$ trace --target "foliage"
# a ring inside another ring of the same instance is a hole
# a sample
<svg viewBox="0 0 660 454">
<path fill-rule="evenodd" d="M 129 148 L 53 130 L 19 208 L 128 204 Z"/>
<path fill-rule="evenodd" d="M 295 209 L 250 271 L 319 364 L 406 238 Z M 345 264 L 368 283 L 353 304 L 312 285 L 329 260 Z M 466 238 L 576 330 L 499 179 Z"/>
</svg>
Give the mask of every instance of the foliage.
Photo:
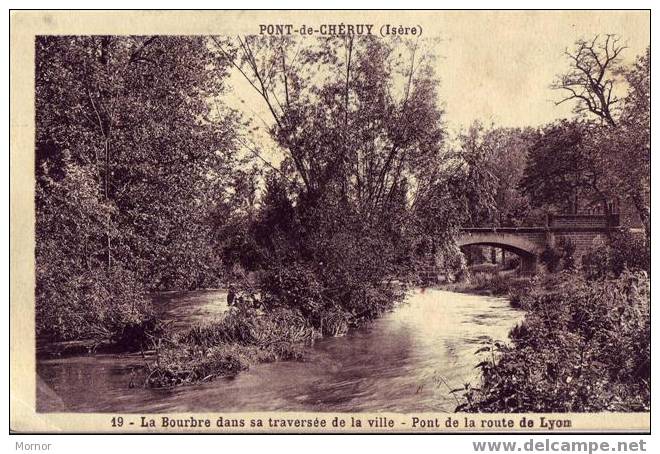
<svg viewBox="0 0 660 454">
<path fill-rule="evenodd" d="M 596 187 L 599 175 L 585 142 L 588 126 L 575 121 L 564 120 L 547 126 L 538 131 L 529 151 L 529 160 L 525 169 L 523 178 L 520 182 L 521 189 L 529 198 L 532 204 L 537 207 L 545 207 L 561 211 L 575 213 L 579 207 L 579 198 L 584 195 L 589 196 Z"/>
<path fill-rule="evenodd" d="M 650 272 L 650 251 L 643 236 L 623 230 L 612 234 L 609 243 L 602 242 L 595 245 L 582 256 L 582 271 L 588 279 L 595 280 L 610 277 L 618 277 L 625 269 Z"/>
<path fill-rule="evenodd" d="M 234 345 L 223 345 L 203 350 L 196 347 L 177 344 L 157 352 L 157 358 L 154 363 L 147 366 L 145 382 L 145 387 L 156 388 L 166 388 L 194 384 L 211 380 L 219 376 L 232 376 L 249 368 L 249 360 L 244 349 Z"/>
<path fill-rule="evenodd" d="M 36 333 L 39 338 L 63 340 L 85 339 L 104 340 L 112 338 L 119 339 L 124 331 L 132 326 L 148 324 L 153 316 L 149 300 L 131 272 L 117 266 L 107 272 L 97 264 L 101 261 L 97 247 L 106 231 L 106 221 L 112 213 L 112 208 L 98 199 L 98 189 L 88 168 L 71 164 L 69 155 L 63 155 L 60 179 L 54 179 L 48 174 L 43 175 L 37 188 L 36 198 L 39 219 L 36 228 Z"/>
<path fill-rule="evenodd" d="M 562 262 L 562 269 L 569 270 L 573 270 L 576 266 L 575 259 L 576 245 L 570 238 L 566 238 L 562 237 L 558 242 L 557 246 L 560 251 Z"/>
<path fill-rule="evenodd" d="M 387 42 L 370 37 L 322 38 L 301 42 L 291 39 L 248 36 L 230 40 L 213 39 L 218 56 L 231 59 L 236 69 L 256 91 L 271 115 L 268 133 L 283 155 L 282 164 L 265 175 L 265 191 L 238 239 L 224 242 L 225 262 L 240 261 L 243 267 L 257 271 L 257 289 L 266 308 L 289 307 L 300 311 L 319 330 L 342 334 L 348 325 L 379 315 L 401 297 L 387 282 L 410 274 L 425 247 L 428 251 L 451 250 L 452 238 L 464 214 L 466 188 L 479 188 L 464 161 L 442 149 L 444 138 L 443 113 L 437 101 L 437 81 L 432 68 L 433 55 L 423 50 L 422 42 L 395 40 Z"/>
<path fill-rule="evenodd" d="M 529 149 L 535 136 L 531 128 L 515 128 L 487 127 L 475 121 L 466 133 L 459 136 L 460 146 L 460 154 L 466 162 L 470 170 L 469 183 L 465 190 L 466 205 L 462 208 L 469 213 L 469 226 L 518 226 L 535 221 L 530 219 L 531 208 L 527 195 L 518 188 L 527 162 Z"/>
<path fill-rule="evenodd" d="M 470 279 L 468 290 L 478 292 L 487 291 L 491 294 L 497 296 L 506 296 L 513 299 L 520 291 L 526 291 L 530 285 L 530 279 L 525 277 L 518 277 L 512 274 L 508 274 L 499 272 L 491 273 L 486 272 L 482 273 L 475 273 Z M 516 305 L 512 300 L 512 305 Z"/>
<path fill-rule="evenodd" d="M 592 39 L 576 41 L 574 50 L 567 52 L 570 63 L 568 69 L 553 86 L 569 94 L 559 102 L 575 101 L 575 111 L 584 115 L 584 121 L 590 125 L 583 139 L 598 177 L 596 190 L 599 196 L 621 201 L 632 205 L 637 213 L 638 221 L 645 229 L 647 243 L 650 243 L 650 47 L 638 57 L 632 67 L 621 66 L 622 53 L 626 48 L 616 35 L 597 36 Z"/>
<path fill-rule="evenodd" d="M 538 224 L 547 211 L 577 211 L 583 198 L 619 198 L 634 205 L 647 234 L 645 240 L 623 232 L 585 255 L 582 264 L 586 278 L 570 272 L 550 276 L 545 283 L 499 275 L 474 275 L 472 287 L 511 297 L 512 303 L 529 311 L 526 321 L 511 334 L 515 345 L 489 344 L 482 390 L 465 388 L 470 410 L 503 411 L 641 410 L 648 407 L 649 336 L 648 279 L 632 270 L 650 269 L 650 51 L 640 57 L 632 68 L 617 69 L 631 88 L 623 98 L 610 97 L 618 51 L 611 58 L 606 54 L 617 41 L 580 41 L 569 70 L 558 83 L 578 101 L 578 110 L 595 114 L 598 120 L 563 120 L 537 129 L 486 128 L 477 122 L 448 144 L 433 57 L 425 41 L 348 37 L 305 39 L 251 36 L 231 39 L 173 36 L 43 36 L 36 39 L 36 335 L 49 340 L 108 339 L 132 349 L 154 341 L 155 361 L 147 364 L 147 386 L 177 386 L 237 373 L 256 361 L 301 358 L 300 345 L 320 335 L 344 335 L 349 328 L 388 311 L 404 294 L 392 281 L 409 278 L 430 254 L 444 270 L 460 274 L 466 271 L 465 259 L 453 239 L 461 226 Z M 148 291 L 212 286 L 237 280 L 241 295 L 236 306 L 219 322 L 176 334 L 163 332 L 146 295 Z M 247 143 L 259 128 L 223 104 L 230 67 L 253 87 L 271 116 L 265 131 L 280 162 L 273 164 Z M 566 242 L 542 256 L 551 270 L 575 268 L 574 245 Z"/>
<path fill-rule="evenodd" d="M 463 410 L 496 412 L 647 411 L 650 405 L 650 283 L 646 274 L 624 271 L 617 279 L 594 282 L 587 281 L 574 274 L 563 274 L 553 282 L 551 288 L 533 287 L 519 304 L 528 312 L 525 321 L 511 332 L 512 346 L 501 344 L 488 352 L 489 358 L 479 365 L 483 375 L 483 386 L 473 392 L 470 403 Z"/>
<path fill-rule="evenodd" d="M 38 335 L 55 340 L 111 333 L 103 315 L 94 320 L 91 313 L 98 310 L 101 315 L 129 305 L 126 317 L 133 321 L 150 317 L 142 293 L 146 290 L 173 288 L 187 289 L 217 284 L 221 269 L 213 247 L 209 211 L 224 190 L 222 178 L 234 163 L 233 129 L 237 116 L 216 103 L 211 111 L 210 98 L 222 94 L 226 66 L 211 56 L 204 38 L 167 36 L 150 37 L 70 36 L 40 36 L 36 41 L 36 205 L 37 319 Z"/>
<path fill-rule="evenodd" d="M 224 316 L 221 320 L 208 325 L 192 328 L 186 332 L 176 336 L 177 341 L 198 346 L 209 347 L 223 343 L 230 344 L 251 345 L 266 347 L 278 344 L 304 342 L 314 338 L 316 334 L 305 318 L 297 311 L 286 308 L 278 308 L 263 312 L 259 312 L 248 306 L 239 306 Z"/>
<path fill-rule="evenodd" d="M 557 249 L 553 247 L 547 246 L 540 255 L 539 258 L 540 262 L 545 265 L 550 272 L 554 272 L 558 270 L 561 260 L 561 256 Z"/>
<path fill-rule="evenodd" d="M 463 170 L 465 176 L 456 182 L 462 187 L 462 196 L 457 197 L 457 202 L 462 204 L 459 209 L 468 214 L 466 224 L 470 226 L 479 226 L 492 223 L 495 206 L 495 196 L 498 180 L 493 173 L 491 145 L 487 139 L 488 131 L 478 122 L 471 125 L 467 132 L 459 136 L 460 148 L 455 152 L 460 164 L 457 174 Z"/>
<path fill-rule="evenodd" d="M 574 255 L 576 247 L 574 243 L 570 239 L 560 238 L 556 245 L 546 247 L 540 256 L 540 262 L 546 266 L 548 271 L 555 272 L 561 269 L 570 270 L 575 268 L 575 260 Z"/>
<path fill-rule="evenodd" d="M 268 362 L 278 360 L 302 360 L 301 344 L 315 338 L 318 334 L 298 311 L 285 308 L 278 308 L 264 312 L 257 311 L 249 305 L 236 306 L 219 321 L 208 325 L 196 326 L 184 332 L 171 334 L 154 338 L 155 357 L 151 363 L 147 360 L 145 386 L 157 388 L 179 386 L 208 381 L 220 376 L 231 376 L 249 368 L 250 364 L 257 362 Z"/>
<path fill-rule="evenodd" d="M 619 69 L 629 89 L 627 94 L 621 101 L 620 111 L 615 124 L 608 127 L 594 128 L 589 139 L 598 167 L 603 175 L 600 186 L 602 191 L 614 199 L 618 199 L 632 206 L 637 215 L 635 224 L 640 225 L 645 229 L 647 243 L 650 243 L 650 148 L 650 48 L 647 48 L 645 53 L 638 58 L 632 67 Z"/>
<path fill-rule="evenodd" d="M 53 271 L 47 267 L 39 266 L 37 270 L 39 278 L 36 290 L 36 295 L 39 301 L 48 301 L 48 304 L 41 304 L 36 307 L 36 334 L 41 338 L 65 340 L 90 339 L 99 341 L 106 340 L 113 340 L 130 349 L 138 348 L 144 339 L 140 336 L 131 336 L 127 338 L 126 334 L 137 328 L 139 332 L 149 331 L 154 328 L 154 315 L 148 297 L 140 291 L 140 287 L 133 279 L 131 274 L 125 271 L 115 270 L 110 274 L 96 270 L 82 270 L 76 273 L 68 274 Z M 57 268 L 59 263 L 53 260 L 49 265 Z"/>
</svg>

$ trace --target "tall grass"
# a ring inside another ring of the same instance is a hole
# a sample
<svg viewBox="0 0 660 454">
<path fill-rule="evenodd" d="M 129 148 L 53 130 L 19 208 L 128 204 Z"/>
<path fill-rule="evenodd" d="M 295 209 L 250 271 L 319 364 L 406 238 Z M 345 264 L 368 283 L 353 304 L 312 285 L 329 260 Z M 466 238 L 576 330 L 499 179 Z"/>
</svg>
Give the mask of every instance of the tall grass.
<svg viewBox="0 0 660 454">
<path fill-rule="evenodd" d="M 154 359 L 147 359 L 145 386 L 155 388 L 170 387 L 208 381 L 220 376 L 231 376 L 249 368 L 252 363 L 280 360 L 299 360 L 303 358 L 302 345 L 321 335 L 296 311 L 283 308 L 278 308 L 265 313 L 246 306 L 234 307 L 219 321 L 205 325 L 195 326 L 184 332 L 170 334 L 153 340 Z"/>
</svg>

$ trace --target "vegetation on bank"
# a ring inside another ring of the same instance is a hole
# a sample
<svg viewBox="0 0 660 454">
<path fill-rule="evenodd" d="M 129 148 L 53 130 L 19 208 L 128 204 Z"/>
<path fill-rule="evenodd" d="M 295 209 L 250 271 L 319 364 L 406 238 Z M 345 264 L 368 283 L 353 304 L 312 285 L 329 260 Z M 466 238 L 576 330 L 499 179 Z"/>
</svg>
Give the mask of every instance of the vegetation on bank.
<svg viewBox="0 0 660 454">
<path fill-rule="evenodd" d="M 463 206 L 481 208 L 488 198 L 470 161 L 467 140 L 450 153 L 445 152 L 445 131 L 432 58 L 418 44 L 367 38 L 274 41 L 266 37 L 86 37 L 39 37 L 36 42 L 37 139 L 36 144 L 36 277 L 37 335 L 40 341 L 117 342 L 129 349 L 157 350 L 155 363 L 149 362 L 150 386 L 186 384 L 242 369 L 252 360 L 298 357 L 297 344 L 316 335 L 341 335 L 354 326 L 377 317 L 403 297 L 390 283 L 414 272 L 416 260 L 431 252 L 451 251 L 455 259 L 461 253 L 452 246 L 452 233 L 469 218 Z M 182 334 L 164 332 L 147 295 L 152 291 L 190 289 L 232 284 L 250 308 L 235 309 L 218 323 Z M 231 67 L 236 76 L 246 78 L 272 116 L 266 129 L 225 104 Z M 265 135 L 278 164 L 269 163 L 258 148 Z"/>
<path fill-rule="evenodd" d="M 293 276 L 279 276 L 274 284 L 271 277 L 262 277 L 266 287 L 257 293 L 252 289 L 244 289 L 237 303 L 218 321 L 206 325 L 196 326 L 179 333 L 165 332 L 158 336 L 151 336 L 150 345 L 154 347 L 153 357 L 145 358 L 146 364 L 144 385 L 148 387 L 170 387 L 208 381 L 220 376 L 230 376 L 249 368 L 251 364 L 281 360 L 304 360 L 304 347 L 317 338 L 324 336 L 341 336 L 350 329 L 370 320 L 389 308 L 402 297 L 401 289 L 389 285 L 374 294 L 379 296 L 380 305 L 373 300 L 360 301 L 369 304 L 369 312 L 360 305 L 351 308 L 329 303 L 318 285 L 294 272 Z"/>
<path fill-rule="evenodd" d="M 145 386 L 155 388 L 170 387 L 209 381 L 220 376 L 230 376 L 247 369 L 253 363 L 280 360 L 298 360 L 302 358 L 302 345 L 320 335 L 300 314 L 288 309 L 281 308 L 268 312 L 259 311 L 246 304 L 242 304 L 233 308 L 219 321 L 207 325 L 197 326 L 180 333 L 169 333 L 153 340 L 154 349 L 153 358 L 147 358 L 144 382 Z"/>
<path fill-rule="evenodd" d="M 437 96 L 437 79 L 430 54 L 415 43 L 365 38 L 274 41 L 265 37 L 102 36 L 48 37 L 36 39 L 36 333 L 40 342 L 85 340 L 100 343 L 122 341 L 126 348 L 139 349 L 145 339 L 162 338 L 148 294 L 155 291 L 232 285 L 242 287 L 247 299 L 258 300 L 263 320 L 280 310 L 290 310 L 321 334 L 341 335 L 351 326 L 378 316 L 402 297 L 387 283 L 411 275 L 420 256 L 445 251 L 460 263 L 460 252 L 452 245 L 452 233 L 471 216 L 464 206 L 484 211 L 490 196 L 482 190 L 484 172 L 478 172 L 469 156 L 473 151 L 467 138 L 447 153 L 443 112 Z M 266 128 L 226 105 L 231 67 L 236 76 L 246 77 L 271 115 Z M 264 137 L 279 164 L 269 163 L 255 142 Z M 256 276 L 248 289 L 245 275 Z"/>
<path fill-rule="evenodd" d="M 240 178 L 241 159 L 235 151 L 237 116 L 230 111 L 214 116 L 207 99 L 224 94 L 227 62 L 215 61 L 202 37 L 162 36 L 143 37 L 87 36 L 39 36 L 35 41 L 36 142 L 35 146 L 36 206 L 36 290 L 36 333 L 38 342 L 68 341 L 111 342 L 121 338 L 137 349 L 145 333 L 152 329 L 157 308 L 151 307 L 150 292 L 168 289 L 190 289 L 220 285 L 221 260 L 214 250 L 212 214 L 217 200 L 222 199 L 233 178 Z"/>
<path fill-rule="evenodd" d="M 482 412 L 521 412 L 648 411 L 650 407 L 650 281 L 649 277 L 650 261 L 639 261 L 649 253 L 642 243 L 632 236 L 618 237 L 610 244 L 597 245 L 582 258 L 582 267 L 525 280 L 494 278 L 490 281 L 495 294 L 508 294 L 513 305 L 527 311 L 523 322 L 510 332 L 511 343 L 491 342 L 478 351 L 481 361 L 478 366 L 483 373 L 480 387 L 468 387 L 461 391 L 464 401 L 456 410 Z"/>
</svg>

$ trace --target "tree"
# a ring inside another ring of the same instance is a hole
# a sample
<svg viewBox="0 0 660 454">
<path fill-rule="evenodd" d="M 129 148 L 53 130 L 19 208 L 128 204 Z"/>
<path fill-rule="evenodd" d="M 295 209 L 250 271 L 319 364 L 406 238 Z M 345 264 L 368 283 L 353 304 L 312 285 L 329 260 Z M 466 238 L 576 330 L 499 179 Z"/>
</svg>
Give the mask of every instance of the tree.
<svg viewBox="0 0 660 454">
<path fill-rule="evenodd" d="M 232 59 L 235 68 L 260 97 L 271 116 L 269 133 L 284 156 L 281 164 L 271 175 L 255 226 L 254 233 L 265 272 L 265 293 L 288 294 L 280 289 L 273 290 L 273 282 L 291 282 L 290 276 L 304 277 L 304 285 L 308 285 L 310 275 L 321 284 L 326 312 L 338 307 L 355 315 L 370 316 L 392 302 L 386 298 L 384 282 L 411 270 L 416 242 L 429 237 L 439 244 L 448 244 L 462 214 L 447 202 L 453 192 L 448 190 L 448 173 L 442 150 L 444 133 L 436 89 L 437 81 L 431 65 L 431 55 L 423 51 L 421 42 L 385 41 L 371 37 L 324 38 L 301 40 L 248 36 L 229 41 L 215 38 L 214 45 L 219 57 Z"/>
<path fill-rule="evenodd" d="M 234 64 L 261 97 L 272 115 L 271 134 L 286 155 L 290 167 L 308 195 L 314 196 L 333 187 L 357 202 L 362 212 L 369 217 L 385 211 L 404 175 L 415 171 L 413 163 L 438 153 L 443 135 L 441 127 L 441 111 L 436 104 L 435 80 L 428 62 L 429 56 L 420 55 L 415 45 L 393 47 L 373 38 L 321 39 L 313 45 L 297 43 L 292 40 L 247 36 L 232 44 L 215 39 L 220 56 L 234 57 Z"/>
<path fill-rule="evenodd" d="M 574 50 L 565 52 L 571 61 L 569 70 L 558 78 L 552 85 L 553 89 L 561 90 L 569 93 L 556 104 L 560 104 L 569 101 L 576 101 L 575 108 L 576 113 L 590 112 L 611 125 L 615 125 L 614 110 L 621 100 L 615 93 L 615 75 L 621 52 L 627 48 L 620 44 L 620 39 L 616 35 L 608 34 L 602 39 L 598 34 L 591 41 L 583 40 L 577 40 Z"/>
<path fill-rule="evenodd" d="M 651 139 L 650 74 L 651 70 L 650 59 L 650 47 L 647 47 L 646 52 L 638 58 L 634 66 L 623 73 L 630 87 L 628 96 L 624 99 L 622 115 L 619 121 L 624 133 L 614 136 L 619 139 L 617 144 L 618 156 L 622 171 L 616 185 L 631 198 L 646 232 L 647 242 L 650 246 L 651 228 L 650 202 L 651 174 L 650 166 L 651 160 Z"/>
<path fill-rule="evenodd" d="M 595 164 L 589 148 L 586 144 L 589 128 L 588 124 L 563 120 L 542 129 L 537 133 L 529 152 L 529 158 L 520 186 L 534 206 L 553 208 L 557 210 L 576 213 L 580 205 L 580 199 L 601 191 L 599 185 L 601 178 L 600 170 Z"/>
<path fill-rule="evenodd" d="M 567 73 L 560 77 L 552 87 L 568 91 L 569 95 L 559 102 L 576 101 L 576 112 L 594 115 L 603 123 L 587 130 L 590 154 L 601 175 L 599 191 L 612 199 L 619 199 L 632 204 L 646 233 L 647 242 L 650 242 L 650 46 L 631 68 L 620 67 L 621 54 L 626 48 L 615 35 L 605 35 L 604 39 L 597 36 L 590 41 L 581 40 L 576 43 L 575 51 L 566 53 L 571 59 L 571 65 Z M 625 93 L 625 87 L 628 93 L 622 96 L 616 93 Z"/>
<path fill-rule="evenodd" d="M 600 128 L 593 131 L 591 139 L 592 154 L 603 173 L 608 176 L 604 181 L 604 190 L 610 197 L 629 202 L 634 208 L 645 231 L 648 244 L 650 244 L 650 164 L 651 160 L 650 85 L 650 48 L 647 48 L 645 53 L 638 58 L 631 68 L 623 68 L 621 72 L 628 85 L 628 94 L 622 99 L 620 115 L 615 128 Z"/>
<path fill-rule="evenodd" d="M 481 123 L 475 121 L 465 133 L 459 135 L 459 145 L 454 154 L 458 166 L 453 173 L 459 177 L 454 179 L 454 183 L 462 189 L 456 192 L 456 200 L 462 203 L 460 210 L 467 214 L 466 223 L 474 227 L 492 224 L 494 220 L 495 206 L 495 198 L 498 181 L 491 164 L 491 160 L 493 151 L 486 137 L 488 132 Z"/>
<path fill-rule="evenodd" d="M 208 269 L 214 262 L 209 244 L 211 232 L 204 218 L 210 207 L 223 193 L 225 181 L 224 176 L 230 172 L 234 161 L 233 127 L 236 122 L 235 114 L 209 102 L 209 98 L 223 93 L 222 79 L 227 75 L 221 63 L 211 57 L 204 38 L 157 37 L 44 37 L 37 41 L 37 158 L 41 168 L 57 168 L 63 152 L 67 150 L 74 164 L 88 167 L 96 180 L 104 203 L 114 207 L 107 220 L 103 249 L 105 269 L 110 269 L 114 262 L 139 274 L 141 279 L 156 287 L 195 287 L 216 270 Z M 110 235 L 111 231 L 121 232 L 117 238 Z M 209 65 L 215 65 L 214 73 L 209 74 Z"/>
<path fill-rule="evenodd" d="M 465 179 L 474 185 L 464 193 L 471 199 L 467 201 L 466 209 L 470 214 L 470 226 L 506 226 L 521 225 L 528 220 L 530 208 L 529 200 L 518 186 L 522 179 L 528 156 L 528 150 L 533 142 L 535 132 L 531 129 L 487 127 L 475 122 L 466 133 L 460 136 L 460 154 L 470 169 L 470 176 Z"/>
<path fill-rule="evenodd" d="M 58 281 L 56 273 L 77 278 L 72 281 L 85 286 L 80 277 L 90 273 L 109 296 L 102 305 L 112 301 L 114 292 L 121 288 L 117 279 L 135 286 L 134 290 L 165 288 L 193 288 L 215 282 L 221 269 L 212 244 L 212 228 L 208 215 L 215 202 L 224 196 L 225 178 L 236 162 L 234 142 L 237 116 L 211 97 L 223 94 L 226 65 L 211 56 L 205 38 L 168 36 L 149 37 L 81 36 L 44 36 L 36 39 L 36 62 L 37 288 L 48 282 L 51 292 L 36 294 L 39 308 L 55 307 L 53 299 L 60 297 L 64 304 L 47 314 L 51 319 L 63 317 L 67 299 L 77 302 L 86 291 Z"/>
<path fill-rule="evenodd" d="M 538 221 L 534 218 L 528 197 L 520 190 L 520 183 L 523 177 L 528 157 L 529 150 L 533 144 L 534 132 L 533 128 L 492 128 L 485 137 L 491 151 L 489 161 L 489 165 L 497 179 L 497 185 L 495 197 L 496 224 L 504 226 L 519 226 L 530 222 L 534 224 Z"/>
</svg>

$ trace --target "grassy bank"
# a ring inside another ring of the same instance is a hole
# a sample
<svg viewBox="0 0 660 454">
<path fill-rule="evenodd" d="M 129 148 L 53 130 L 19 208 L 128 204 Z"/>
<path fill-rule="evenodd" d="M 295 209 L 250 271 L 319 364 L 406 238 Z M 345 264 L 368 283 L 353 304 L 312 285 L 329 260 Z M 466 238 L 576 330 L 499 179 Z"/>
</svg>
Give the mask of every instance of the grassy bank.
<svg viewBox="0 0 660 454">
<path fill-rule="evenodd" d="M 438 286 L 443 290 L 462 293 L 508 297 L 514 307 L 518 306 L 521 296 L 526 293 L 539 282 L 539 278 L 521 277 L 513 273 L 482 272 L 472 274 L 469 279 L 460 282 L 448 283 Z"/>
<path fill-rule="evenodd" d="M 329 303 L 321 307 L 316 300 L 308 302 L 318 305 L 313 311 L 305 310 L 307 306 L 299 304 L 292 308 L 292 301 L 299 301 L 308 294 L 307 289 L 298 293 L 289 292 L 286 299 L 265 293 L 248 293 L 219 320 L 206 325 L 195 326 L 183 332 L 170 332 L 166 330 L 157 336 L 149 336 L 153 354 L 145 355 L 146 366 L 144 370 L 143 385 L 152 388 L 165 388 L 205 382 L 221 376 L 233 376 L 254 364 L 282 360 L 303 360 L 304 347 L 317 338 L 324 336 L 341 336 L 351 328 L 372 320 L 393 305 L 395 300 L 403 296 L 400 291 L 384 289 L 379 300 L 380 304 L 369 304 L 370 311 L 366 312 L 359 306 L 354 310 Z"/>
<path fill-rule="evenodd" d="M 282 308 L 266 312 L 257 310 L 247 305 L 234 307 L 218 321 L 207 325 L 195 326 L 183 332 L 169 333 L 152 339 L 154 350 L 153 359 L 146 359 L 144 386 L 158 388 L 178 386 L 208 381 L 221 376 L 231 376 L 248 369 L 251 364 L 279 360 L 296 360 L 302 358 L 302 346 L 320 335 L 298 312 Z"/>
</svg>

